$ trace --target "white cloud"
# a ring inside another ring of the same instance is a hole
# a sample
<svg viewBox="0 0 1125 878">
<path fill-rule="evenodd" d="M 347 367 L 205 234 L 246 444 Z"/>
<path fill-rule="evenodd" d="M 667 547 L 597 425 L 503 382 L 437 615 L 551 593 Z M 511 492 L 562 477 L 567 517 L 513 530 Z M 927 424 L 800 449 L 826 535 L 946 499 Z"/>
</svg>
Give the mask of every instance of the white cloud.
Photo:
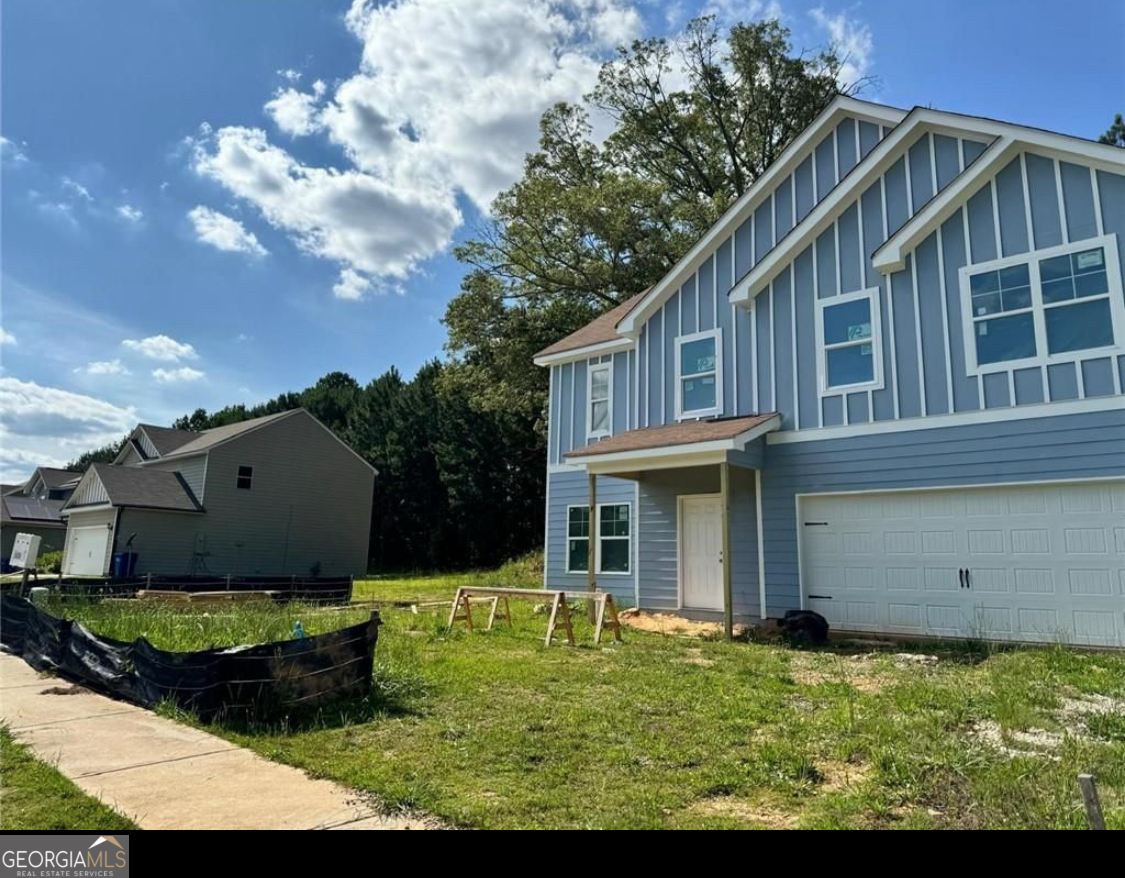
<svg viewBox="0 0 1125 878">
<path fill-rule="evenodd" d="M 152 370 L 152 375 L 158 382 L 163 383 L 192 382 L 202 379 L 206 374 L 199 370 L 184 366 L 179 368 L 171 369 L 159 368 Z"/>
<path fill-rule="evenodd" d="M 837 79 L 842 86 L 853 85 L 866 76 L 873 56 L 873 40 L 868 24 L 850 18 L 844 11 L 834 16 L 830 15 L 820 6 L 808 12 L 815 24 L 825 32 L 831 44 L 843 63 Z"/>
<path fill-rule="evenodd" d="M 319 124 L 318 113 L 318 105 L 320 98 L 319 94 L 301 92 L 293 88 L 278 89 L 273 98 L 265 104 L 265 109 L 280 130 L 293 136 L 307 135 L 315 131 Z"/>
<path fill-rule="evenodd" d="M 78 367 L 74 369 L 74 373 L 100 376 L 111 375 L 131 375 L 130 370 L 123 364 L 121 360 L 116 359 L 105 361 L 92 361 L 83 366 Z"/>
<path fill-rule="evenodd" d="M 302 76 L 302 72 L 291 68 L 286 69 L 280 69 L 276 71 L 277 75 L 286 80 L 295 83 L 299 81 Z"/>
<path fill-rule="evenodd" d="M 40 451 L 8 446 L 0 447 L 0 482 L 7 484 L 20 484 L 26 481 L 37 467 L 63 468 L 67 461 Z"/>
<path fill-rule="evenodd" d="M 143 211 L 136 207 L 128 204 L 122 204 L 116 208 L 117 214 L 122 218 L 131 223 L 136 223 L 143 219 L 144 215 Z"/>
<path fill-rule="evenodd" d="M 61 181 L 62 187 L 70 191 L 80 198 L 88 202 L 92 202 L 94 200 L 88 189 L 80 183 L 69 177 L 63 177 Z"/>
<path fill-rule="evenodd" d="M 17 339 L 15 335 L 6 329 L 0 328 L 0 345 L 9 345 L 13 346 L 17 344 Z"/>
<path fill-rule="evenodd" d="M 18 143 L 6 137 L 0 135 L 0 162 L 11 165 L 25 164 L 28 160 L 26 149 L 26 143 Z"/>
<path fill-rule="evenodd" d="M 193 346 L 188 343 L 180 342 L 165 335 L 161 334 L 139 340 L 127 339 L 122 342 L 123 346 L 150 359 L 169 362 L 178 362 L 182 360 L 196 360 L 198 356 Z"/>
<path fill-rule="evenodd" d="M 194 228 L 198 240 L 224 251 L 245 253 L 259 257 L 267 255 L 268 251 L 259 241 L 255 234 L 246 229 L 238 220 L 200 204 L 188 212 L 188 217 Z"/>
<path fill-rule="evenodd" d="M 257 207 L 271 224 L 287 233 L 303 251 L 336 262 L 342 270 L 334 292 L 355 299 L 404 279 L 423 260 L 444 249 L 463 219 L 455 201 L 462 193 L 485 211 L 496 194 L 519 177 L 526 153 L 537 147 L 539 117 L 554 102 L 577 100 L 595 85 L 600 65 L 615 46 L 641 33 L 641 18 L 632 4 L 621 0 L 397 0 L 384 4 L 355 0 L 344 21 L 363 47 L 360 68 L 329 95 L 321 82 L 310 92 L 281 88 L 266 104 L 266 110 L 280 130 L 295 137 L 319 131 L 341 147 L 352 165 L 338 168 L 308 166 L 269 141 L 264 131 L 248 127 L 203 128 L 193 157 L 196 170 Z"/>
</svg>

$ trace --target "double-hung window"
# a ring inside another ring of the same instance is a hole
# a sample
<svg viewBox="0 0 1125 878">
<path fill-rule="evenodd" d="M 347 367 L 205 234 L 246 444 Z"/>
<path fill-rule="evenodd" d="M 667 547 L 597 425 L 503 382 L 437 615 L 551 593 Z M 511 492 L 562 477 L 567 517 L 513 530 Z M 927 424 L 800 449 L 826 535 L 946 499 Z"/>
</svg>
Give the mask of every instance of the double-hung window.
<svg viewBox="0 0 1125 878">
<path fill-rule="evenodd" d="M 822 395 L 865 389 L 877 389 L 882 387 L 882 369 L 879 288 L 874 288 L 818 300 L 817 309 L 816 333 L 818 354 L 818 376 Z"/>
<path fill-rule="evenodd" d="M 1079 359 L 1084 352 L 1121 348 L 1125 338 L 1125 319 L 1116 236 L 1111 235 L 961 269 L 961 292 L 965 315 L 966 357 L 970 375 Z"/>
<path fill-rule="evenodd" d="M 722 333 L 721 328 L 679 337 L 676 341 L 676 412 L 679 419 L 695 418 L 721 415 L 723 410 L 722 354 Z"/>
<path fill-rule="evenodd" d="M 629 504 L 607 504 L 598 505 L 598 519 L 595 569 L 600 574 L 628 574 L 631 569 L 631 521 Z M 567 511 L 567 573 L 586 573 L 588 566 L 588 550 L 590 535 L 588 506 L 568 506 Z"/>
<path fill-rule="evenodd" d="M 587 371 L 587 397 L 588 401 L 587 422 L 587 439 L 595 439 L 610 435 L 612 431 L 612 361 L 590 364 Z"/>
</svg>

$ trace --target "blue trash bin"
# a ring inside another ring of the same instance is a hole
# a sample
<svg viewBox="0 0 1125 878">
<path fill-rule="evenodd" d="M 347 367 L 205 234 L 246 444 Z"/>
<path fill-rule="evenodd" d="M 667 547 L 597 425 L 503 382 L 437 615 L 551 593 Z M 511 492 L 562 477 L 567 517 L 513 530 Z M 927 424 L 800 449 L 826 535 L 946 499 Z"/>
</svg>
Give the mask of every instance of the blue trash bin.
<svg viewBox="0 0 1125 878">
<path fill-rule="evenodd" d="M 132 578 L 136 568 L 137 556 L 137 552 L 119 552 L 113 554 L 111 568 L 113 578 L 121 580 Z"/>
</svg>

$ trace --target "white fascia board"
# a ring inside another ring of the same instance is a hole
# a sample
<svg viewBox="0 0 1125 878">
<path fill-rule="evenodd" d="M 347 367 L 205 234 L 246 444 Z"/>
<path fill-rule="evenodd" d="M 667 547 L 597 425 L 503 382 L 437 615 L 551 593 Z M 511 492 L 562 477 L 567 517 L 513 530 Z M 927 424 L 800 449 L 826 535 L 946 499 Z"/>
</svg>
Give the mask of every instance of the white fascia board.
<svg viewBox="0 0 1125 878">
<path fill-rule="evenodd" d="M 160 463 L 169 464 L 173 463 L 178 464 L 191 459 L 207 455 L 209 452 L 205 450 L 190 453 L 182 456 L 172 454 L 165 457 L 159 457 L 146 459 L 141 461 L 137 466 L 144 467 L 148 467 Z"/>
<path fill-rule="evenodd" d="M 103 503 L 98 505 L 80 506 L 72 508 L 64 508 L 60 510 L 60 517 L 68 517 L 73 514 L 80 514 L 90 512 L 98 512 L 116 509 L 111 503 Z"/>
<path fill-rule="evenodd" d="M 634 342 L 631 338 L 622 337 L 611 340 L 551 354 L 535 356 L 532 361 L 539 366 L 548 367 L 583 360 L 594 357 L 631 350 L 634 346 Z"/>
<path fill-rule="evenodd" d="M 1045 132 L 1027 132 L 1021 129 L 1016 137 L 1011 133 L 1003 134 L 961 174 L 918 212 L 873 253 L 872 261 L 875 268 L 885 275 L 903 269 L 908 254 L 1022 151 L 1030 150 L 1065 160 L 1078 160 L 1104 168 L 1108 160 L 1101 150 L 1082 149 L 1083 142 L 1060 135 L 1051 135 Z M 1109 170 L 1114 173 L 1125 173 L 1125 151 L 1118 147 L 1108 147 L 1117 152 L 1109 154 Z M 1088 144 L 1092 147 L 1104 146 L 1100 144 Z"/>
<path fill-rule="evenodd" d="M 686 277 L 698 269 L 712 253 L 724 236 L 733 232 L 772 192 L 775 185 L 793 172 L 805 157 L 805 150 L 816 143 L 822 135 L 831 130 L 845 117 L 854 117 L 880 125 L 897 126 L 907 117 L 907 112 L 897 108 L 872 103 L 840 95 L 827 105 L 820 115 L 795 138 L 769 167 L 676 264 L 617 325 L 618 332 L 630 338 L 636 338 L 647 319 L 684 281 Z"/>
<path fill-rule="evenodd" d="M 1044 154 L 1071 159 L 1077 158 L 1090 165 L 1117 173 L 1125 166 L 1125 156 L 1120 148 L 1061 134 L 998 121 L 917 107 L 909 112 L 900 125 L 891 132 L 776 246 L 749 272 L 736 282 L 728 296 L 732 303 L 746 305 L 752 301 L 751 290 L 759 289 L 770 282 L 856 198 L 876 179 L 884 174 L 916 137 L 926 133 L 944 134 L 955 137 L 976 136 L 993 141 L 1008 138 Z M 979 164 L 996 144 L 991 142 L 988 149 L 961 174 L 980 174 Z"/>
<path fill-rule="evenodd" d="M 588 455 L 583 458 L 570 458 L 589 472 L 607 472 L 612 470 L 651 469 L 682 465 L 689 466 L 703 463 L 722 462 L 728 452 L 744 450 L 747 444 L 757 438 L 778 428 L 781 422 L 781 415 L 775 415 L 766 421 L 729 439 L 671 445 L 659 447 Z"/>
<path fill-rule="evenodd" d="M 980 410 L 973 410 L 952 414 L 923 416 L 842 426 L 817 428 L 773 433 L 765 438 L 769 445 L 872 436 L 947 428 L 1100 412 L 1125 410 L 1125 396 L 1105 396 L 1065 401 L 1039 403 Z"/>
</svg>

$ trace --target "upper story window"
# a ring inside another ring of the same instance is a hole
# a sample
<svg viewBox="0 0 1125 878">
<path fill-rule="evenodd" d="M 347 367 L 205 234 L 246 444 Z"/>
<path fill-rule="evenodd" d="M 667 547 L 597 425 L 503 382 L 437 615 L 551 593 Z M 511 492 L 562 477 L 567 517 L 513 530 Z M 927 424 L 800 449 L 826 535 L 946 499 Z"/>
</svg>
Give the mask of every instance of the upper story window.
<svg viewBox="0 0 1125 878">
<path fill-rule="evenodd" d="M 238 467 L 237 476 L 237 489 L 250 490 L 252 486 L 253 476 L 253 467 L 243 465 Z"/>
<path fill-rule="evenodd" d="M 720 328 L 680 337 L 676 341 L 676 412 L 679 419 L 722 415 L 723 406 L 722 364 L 721 360 L 722 342 Z"/>
<path fill-rule="evenodd" d="M 818 358 L 818 375 L 821 394 L 882 388 L 881 326 L 878 287 L 818 300 L 816 329 Z"/>
<path fill-rule="evenodd" d="M 587 439 L 594 439 L 610 435 L 612 431 L 612 361 L 603 363 L 591 364 L 587 371 L 587 397 L 588 401 L 587 422 Z"/>
<path fill-rule="evenodd" d="M 1125 340 L 1125 305 L 1122 296 L 1116 237 L 1112 235 L 961 269 L 961 293 L 966 316 L 965 325 L 967 360 L 970 374 L 1075 360 L 1082 352 L 1119 348 Z"/>
</svg>

